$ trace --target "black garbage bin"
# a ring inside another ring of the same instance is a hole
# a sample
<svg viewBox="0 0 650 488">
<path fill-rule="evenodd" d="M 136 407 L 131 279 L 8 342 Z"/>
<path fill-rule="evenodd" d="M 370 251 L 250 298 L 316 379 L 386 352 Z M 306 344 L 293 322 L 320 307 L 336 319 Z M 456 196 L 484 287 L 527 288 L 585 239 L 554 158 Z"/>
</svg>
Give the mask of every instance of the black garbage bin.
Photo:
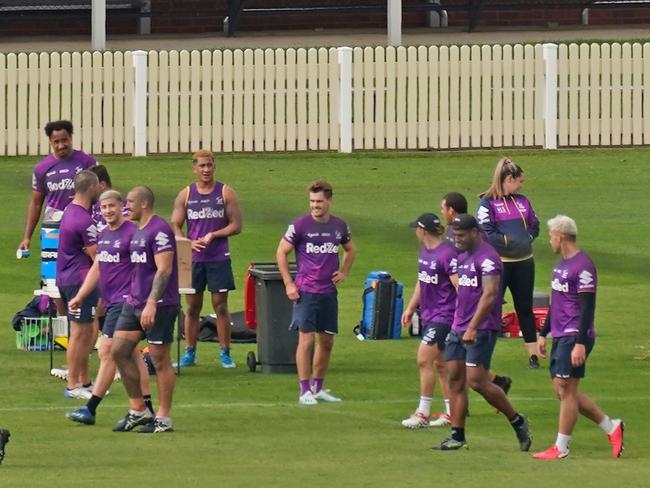
<svg viewBox="0 0 650 488">
<path fill-rule="evenodd" d="M 253 263 L 249 273 L 254 277 L 255 287 L 255 299 L 257 330 L 257 358 L 253 352 L 248 352 L 247 363 L 250 371 L 255 371 L 259 363 L 262 373 L 296 373 L 295 355 L 298 338 L 298 332 L 289 330 L 292 317 L 293 304 L 287 297 L 281 275 L 275 263 Z M 291 276 L 295 276 L 295 266 L 290 265 Z"/>
</svg>

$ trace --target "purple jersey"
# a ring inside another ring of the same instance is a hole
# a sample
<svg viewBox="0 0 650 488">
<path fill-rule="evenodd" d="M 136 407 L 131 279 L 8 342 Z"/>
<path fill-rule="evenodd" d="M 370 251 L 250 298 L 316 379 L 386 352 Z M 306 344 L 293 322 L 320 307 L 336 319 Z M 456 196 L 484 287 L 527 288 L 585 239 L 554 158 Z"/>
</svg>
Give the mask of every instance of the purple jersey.
<svg viewBox="0 0 650 488">
<path fill-rule="evenodd" d="M 130 243 L 133 235 L 137 229 L 137 225 L 130 221 L 125 220 L 117 229 L 112 230 L 107 226 L 98 236 L 96 259 L 99 263 L 100 278 L 99 287 L 102 300 L 106 306 L 124 302 L 129 293 L 133 268 L 130 259 Z"/>
<path fill-rule="evenodd" d="M 176 256 L 176 243 L 174 234 L 168 223 L 155 214 L 143 228 L 138 228 L 131 238 L 130 245 L 130 258 L 134 268 L 130 291 L 127 303 L 138 309 L 143 309 L 151 292 L 153 280 L 157 270 L 155 255 L 164 252 L 172 251 L 174 255 L 172 271 L 168 284 L 157 304 L 159 306 L 179 306 L 178 271 Z"/>
<path fill-rule="evenodd" d="M 297 270 L 295 282 L 299 290 L 304 292 L 325 294 L 333 292 L 337 289 L 332 281 L 332 276 L 339 268 L 339 248 L 341 244 L 347 244 L 351 239 L 350 229 L 344 221 L 332 215 L 327 222 L 318 222 L 308 213 L 293 221 L 289 226 L 283 238 L 295 247 Z"/>
<path fill-rule="evenodd" d="M 447 242 L 443 242 L 433 249 L 428 249 L 423 245 L 420 250 L 418 261 L 418 279 L 420 287 L 420 320 L 425 324 L 438 323 L 451 324 L 454 316 L 456 297 L 456 291 L 449 277 L 457 274 L 457 252 L 453 245 Z"/>
<path fill-rule="evenodd" d="M 97 164 L 95 159 L 81 151 L 74 150 L 71 155 L 63 159 L 57 159 L 54 155 L 50 154 L 38 163 L 34 170 L 32 178 L 32 190 L 39 192 L 45 196 L 43 221 L 59 221 L 61 213 L 68 205 L 74 196 L 74 190 L 73 181 L 76 174 Z"/>
<path fill-rule="evenodd" d="M 99 200 L 92 205 L 91 211 L 91 216 L 96 225 L 98 233 L 100 233 L 109 227 L 108 226 L 101 213 L 101 206 Z M 129 213 L 125 200 L 122 203 L 122 212 L 121 212 L 124 217 L 128 217 Z"/>
<path fill-rule="evenodd" d="M 597 277 L 595 266 L 589 256 L 581 251 L 569 259 L 562 259 L 556 263 L 553 271 L 551 285 L 552 290 L 550 311 L 551 315 L 551 333 L 553 337 L 577 336 L 579 331 L 581 312 L 579 293 L 596 293 Z M 589 338 L 595 338 L 594 324 L 592 320 L 587 333 Z"/>
<path fill-rule="evenodd" d="M 71 203 L 64 211 L 60 226 L 60 230 L 56 268 L 56 286 L 76 286 L 82 284 L 92 264 L 91 258 L 84 252 L 84 248 L 95 245 L 97 241 L 97 230 L 88 210 L 77 204 Z"/>
<path fill-rule="evenodd" d="M 209 233 L 222 229 L 228 225 L 229 221 L 226 215 L 226 203 L 224 193 L 225 184 L 217 181 L 213 190 L 206 195 L 199 192 L 195 182 L 188 187 L 188 194 L 186 204 L 187 237 L 193 240 L 199 239 Z M 227 238 L 212 239 L 208 246 L 200 252 L 192 250 L 192 262 L 211 262 L 222 261 L 230 259 L 230 255 Z"/>
<path fill-rule="evenodd" d="M 497 252 L 491 245 L 484 241 L 473 253 L 465 252 L 458 257 L 458 289 L 457 304 L 452 327 L 454 331 L 465 332 L 471 320 L 476 312 L 479 301 L 483 293 L 482 281 L 484 276 L 492 276 L 501 277 L 502 269 L 501 261 Z M 500 295 L 496 300 L 492 310 L 479 325 L 477 330 L 491 330 L 496 331 L 500 330 L 502 305 Z"/>
</svg>

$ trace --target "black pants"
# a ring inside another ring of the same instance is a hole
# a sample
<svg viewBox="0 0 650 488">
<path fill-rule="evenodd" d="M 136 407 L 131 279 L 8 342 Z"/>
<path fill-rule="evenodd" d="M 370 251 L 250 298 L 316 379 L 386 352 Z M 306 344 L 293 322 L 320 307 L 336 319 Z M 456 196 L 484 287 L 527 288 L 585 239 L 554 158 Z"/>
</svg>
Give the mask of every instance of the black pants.
<svg viewBox="0 0 650 488">
<path fill-rule="evenodd" d="M 535 267 L 534 258 L 532 257 L 524 261 L 514 262 L 503 262 L 502 296 L 505 292 L 505 288 L 509 288 L 512 296 L 516 313 L 517 313 L 521 332 L 525 343 L 536 343 L 536 331 L 534 317 L 532 308 L 533 300 L 533 292 L 535 276 Z"/>
</svg>

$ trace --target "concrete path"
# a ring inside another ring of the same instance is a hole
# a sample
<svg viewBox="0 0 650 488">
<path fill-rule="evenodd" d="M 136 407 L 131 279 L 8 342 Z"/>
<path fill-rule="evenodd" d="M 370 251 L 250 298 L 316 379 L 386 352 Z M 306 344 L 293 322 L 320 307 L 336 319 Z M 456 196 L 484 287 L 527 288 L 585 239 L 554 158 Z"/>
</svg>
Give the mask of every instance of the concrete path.
<svg viewBox="0 0 650 488">
<path fill-rule="evenodd" d="M 148 50 L 246 48 L 357 46 L 373 46 L 386 44 L 386 34 L 384 30 L 323 29 L 319 30 L 244 32 L 233 38 L 228 38 L 221 34 L 179 35 L 130 35 L 110 36 L 107 40 L 107 48 L 114 51 L 143 49 Z M 572 26 L 568 28 L 514 29 L 482 30 L 468 33 L 459 28 L 421 28 L 404 30 L 403 45 L 468 44 L 498 44 L 561 41 L 599 41 L 650 40 L 650 25 L 637 26 L 618 26 L 609 28 L 589 26 Z M 77 37 L 59 37 L 0 38 L 0 52 L 81 51 L 90 49 L 90 36 Z"/>
</svg>

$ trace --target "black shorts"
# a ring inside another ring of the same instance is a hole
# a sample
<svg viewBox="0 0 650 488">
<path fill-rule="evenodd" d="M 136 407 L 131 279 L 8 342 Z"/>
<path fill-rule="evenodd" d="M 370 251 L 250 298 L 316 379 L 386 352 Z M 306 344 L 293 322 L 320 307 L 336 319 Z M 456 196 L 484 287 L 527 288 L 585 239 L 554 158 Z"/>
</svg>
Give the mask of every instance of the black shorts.
<svg viewBox="0 0 650 488">
<path fill-rule="evenodd" d="M 421 343 L 428 346 L 437 345 L 440 351 L 445 351 L 445 343 L 447 336 L 451 330 L 451 324 L 435 323 L 431 323 L 429 324 L 424 324 Z"/>
<path fill-rule="evenodd" d="M 125 303 L 116 324 L 115 331 L 128 331 L 139 332 L 142 334 L 142 338 L 146 338 L 148 343 L 157 345 L 172 343 L 174 339 L 173 335 L 174 331 L 174 326 L 178 316 L 178 306 L 161 306 L 157 307 L 154 324 L 150 329 L 144 330 L 140 324 L 140 318 L 142 311 L 134 308 L 131 304 Z"/>
<path fill-rule="evenodd" d="M 586 360 L 580 367 L 574 368 L 571 362 L 571 353 L 577 341 L 577 336 L 567 336 L 553 339 L 550 357 L 550 365 L 549 369 L 551 378 L 558 378 L 562 379 L 575 378 L 583 378 L 585 375 Z M 588 357 L 594 345 L 594 341 L 592 340 L 585 343 L 586 356 Z"/>
<path fill-rule="evenodd" d="M 101 332 L 104 337 L 112 338 L 117 324 L 118 319 L 121 314 L 124 303 L 125 302 L 121 302 L 110 305 L 105 311 L 105 315 L 103 325 Z"/>
<path fill-rule="evenodd" d="M 212 293 L 221 293 L 235 290 L 234 278 L 230 259 L 216 262 L 192 262 L 192 288 L 198 293 L 203 292 L 206 288 Z"/>
<path fill-rule="evenodd" d="M 458 360 L 464 360 L 466 366 L 473 367 L 482 366 L 487 372 L 490 368 L 491 358 L 495 347 L 497 336 L 497 332 L 493 331 L 477 331 L 476 340 L 472 343 L 464 343 L 462 339 L 464 333 L 458 332 L 452 330 L 447 337 L 445 352 L 445 361 Z"/>
<path fill-rule="evenodd" d="M 84 299 L 79 308 L 75 312 L 68 310 L 67 317 L 69 322 L 84 323 L 92 323 L 95 317 L 97 304 L 99 297 L 99 292 L 97 288 Z M 76 296 L 81 286 L 82 285 L 76 285 L 72 286 L 63 286 L 59 287 L 59 292 L 67 310 L 68 306 L 68 302 Z"/>
<path fill-rule="evenodd" d="M 318 332 L 333 335 L 338 334 L 338 308 L 337 293 L 335 292 L 324 294 L 304 292 L 300 292 L 300 297 L 298 301 L 294 303 L 292 321 L 290 329 L 308 333 Z"/>
</svg>

